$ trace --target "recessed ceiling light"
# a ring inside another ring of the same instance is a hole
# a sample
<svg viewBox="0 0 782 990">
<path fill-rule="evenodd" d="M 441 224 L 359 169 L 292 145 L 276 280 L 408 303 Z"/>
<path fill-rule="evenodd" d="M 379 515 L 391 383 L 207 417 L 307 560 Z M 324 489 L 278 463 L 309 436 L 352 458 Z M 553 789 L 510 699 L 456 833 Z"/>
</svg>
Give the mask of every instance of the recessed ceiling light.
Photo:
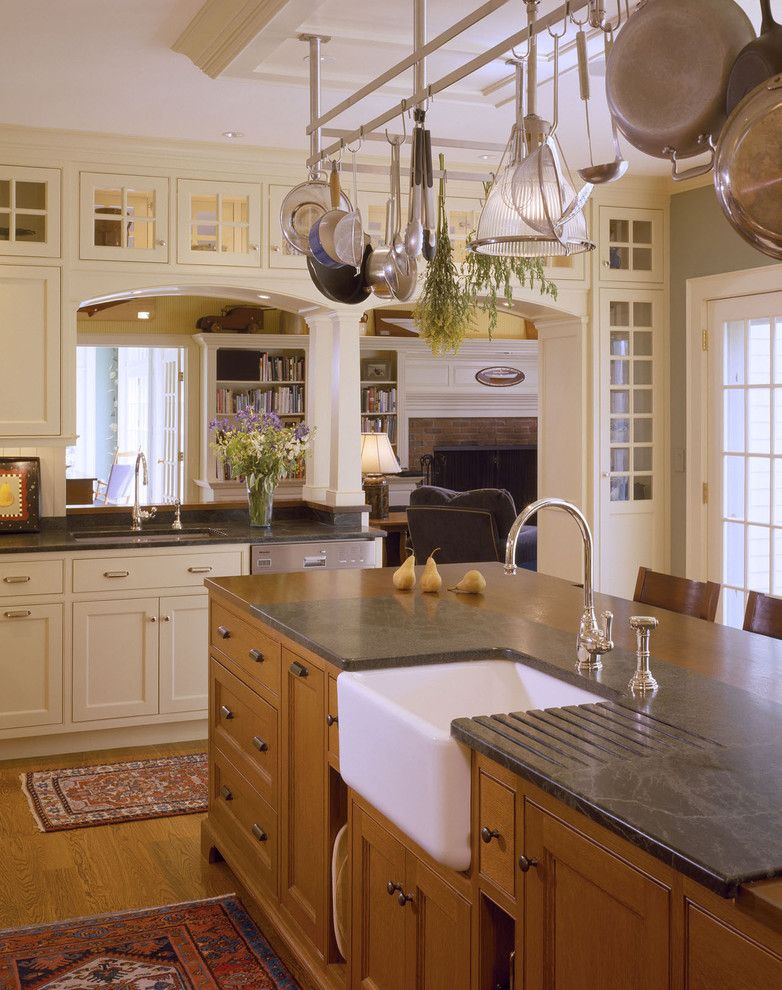
<svg viewBox="0 0 782 990">
<path fill-rule="evenodd" d="M 478 157 L 482 160 L 486 161 L 490 160 L 494 158 L 494 155 L 490 154 L 482 154 Z"/>
<path fill-rule="evenodd" d="M 150 311 L 137 311 L 137 318 L 140 320 L 149 320 L 151 316 Z"/>
<path fill-rule="evenodd" d="M 244 133 L 240 131 L 228 130 L 223 132 L 222 131 L 222 136 L 230 140 L 234 139 L 238 139 L 244 137 Z"/>
<path fill-rule="evenodd" d="M 272 297 L 268 296 L 270 295 L 258 293 L 257 296 L 260 299 L 264 300 L 268 300 Z"/>
</svg>

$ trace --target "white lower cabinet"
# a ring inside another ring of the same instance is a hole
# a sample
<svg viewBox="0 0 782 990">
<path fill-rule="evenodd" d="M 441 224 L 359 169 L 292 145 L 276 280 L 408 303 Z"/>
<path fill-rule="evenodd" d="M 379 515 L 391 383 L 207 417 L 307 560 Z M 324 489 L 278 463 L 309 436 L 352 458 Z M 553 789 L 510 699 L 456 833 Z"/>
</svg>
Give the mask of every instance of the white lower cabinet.
<svg viewBox="0 0 782 990">
<path fill-rule="evenodd" d="M 186 712 L 206 710 L 208 702 L 208 595 L 197 595 L 164 597 L 160 599 L 159 662 L 159 713 Z"/>
<path fill-rule="evenodd" d="M 29 726 L 57 725 L 63 721 L 62 680 L 63 652 L 63 606 L 59 604 L 19 605 L 7 606 L 0 611 L 0 722 L 0 729 L 10 729 Z"/>
<path fill-rule="evenodd" d="M 155 597 L 78 603 L 73 604 L 73 720 L 77 722 L 158 714 L 158 627 L 159 599 Z"/>
</svg>

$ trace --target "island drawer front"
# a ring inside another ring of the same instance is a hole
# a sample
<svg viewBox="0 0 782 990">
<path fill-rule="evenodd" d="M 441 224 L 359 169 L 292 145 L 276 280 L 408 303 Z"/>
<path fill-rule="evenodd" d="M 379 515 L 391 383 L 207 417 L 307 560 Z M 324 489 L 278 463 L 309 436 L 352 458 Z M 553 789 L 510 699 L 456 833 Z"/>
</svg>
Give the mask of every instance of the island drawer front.
<svg viewBox="0 0 782 990">
<path fill-rule="evenodd" d="M 278 764 L 278 716 L 276 710 L 247 687 L 212 656 L 210 660 L 210 739 L 236 766 L 273 808 L 277 808 Z"/>
<path fill-rule="evenodd" d="M 242 857 L 241 865 L 247 874 L 261 882 L 276 898 L 278 887 L 278 830 L 276 813 L 258 794 L 249 782 L 222 753 L 213 749 L 211 753 L 209 811 L 210 821 L 218 838 L 223 833 L 237 847 Z"/>
<path fill-rule="evenodd" d="M 202 587 L 206 578 L 237 575 L 242 573 L 243 554 L 241 550 L 210 550 L 206 552 L 182 553 L 169 553 L 157 556 L 138 555 L 134 552 L 116 557 L 76 558 L 73 562 L 73 589 L 75 593 L 101 591 L 120 591 L 175 587 Z"/>
<path fill-rule="evenodd" d="M 487 771 L 482 767 L 478 769 L 478 855 L 480 876 L 490 881 L 511 898 L 516 898 L 515 848 L 516 844 L 516 792 Z"/>
<path fill-rule="evenodd" d="M 250 685 L 260 685 L 279 698 L 281 681 L 281 645 L 268 637 L 256 627 L 243 620 L 214 601 L 211 606 L 210 619 L 210 645 L 238 665 L 244 675 L 248 676 Z"/>
<path fill-rule="evenodd" d="M 0 560 L 0 597 L 32 596 L 54 594 L 62 594 L 64 587 L 64 563 L 62 559 L 39 561 L 15 561 L 12 554 Z"/>
</svg>

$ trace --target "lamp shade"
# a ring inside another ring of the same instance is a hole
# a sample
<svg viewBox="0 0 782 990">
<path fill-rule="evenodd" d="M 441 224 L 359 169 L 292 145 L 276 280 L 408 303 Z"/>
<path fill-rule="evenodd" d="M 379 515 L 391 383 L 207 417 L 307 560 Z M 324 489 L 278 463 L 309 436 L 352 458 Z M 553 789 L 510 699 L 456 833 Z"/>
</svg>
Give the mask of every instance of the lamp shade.
<svg viewBox="0 0 782 990">
<path fill-rule="evenodd" d="M 363 474 L 395 474 L 400 473 L 401 467 L 394 453 L 387 433 L 361 433 L 361 469 Z"/>
</svg>

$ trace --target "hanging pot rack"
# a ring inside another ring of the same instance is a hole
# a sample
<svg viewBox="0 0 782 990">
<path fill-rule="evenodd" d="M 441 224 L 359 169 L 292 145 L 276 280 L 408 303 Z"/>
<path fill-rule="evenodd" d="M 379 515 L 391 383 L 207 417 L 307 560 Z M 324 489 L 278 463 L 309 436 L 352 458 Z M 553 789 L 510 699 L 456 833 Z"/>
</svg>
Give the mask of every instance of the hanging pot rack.
<svg viewBox="0 0 782 990">
<path fill-rule="evenodd" d="M 490 0 L 426 43 L 426 0 L 414 0 L 413 52 L 328 111 L 321 112 L 321 45 L 331 39 L 317 35 L 301 35 L 300 40 L 307 42 L 310 49 L 309 68 L 310 122 L 305 130 L 310 139 L 310 154 L 306 163 L 311 175 L 317 172 L 324 161 L 336 157 L 349 146 L 357 142 L 376 139 L 373 135 L 395 119 L 416 108 L 426 108 L 434 97 L 495 60 L 502 57 L 529 39 L 531 30 L 525 27 L 434 82 L 427 82 L 426 58 L 461 34 L 507 4 L 510 0 Z M 338 131 L 339 139 L 323 148 L 324 126 L 410 68 L 414 68 L 414 91 L 407 97 L 353 130 Z M 602 7 L 601 0 L 570 0 L 536 20 L 532 33 L 536 36 L 568 15 L 587 7 L 594 13 Z M 463 142 L 432 137 L 432 143 L 441 147 L 453 146 L 471 150 L 496 150 L 496 146 L 478 146 L 478 142 Z M 485 181 L 487 174 L 448 172 L 450 178 L 471 181 Z M 358 164 L 358 171 L 383 174 L 386 170 L 381 166 Z"/>
</svg>

